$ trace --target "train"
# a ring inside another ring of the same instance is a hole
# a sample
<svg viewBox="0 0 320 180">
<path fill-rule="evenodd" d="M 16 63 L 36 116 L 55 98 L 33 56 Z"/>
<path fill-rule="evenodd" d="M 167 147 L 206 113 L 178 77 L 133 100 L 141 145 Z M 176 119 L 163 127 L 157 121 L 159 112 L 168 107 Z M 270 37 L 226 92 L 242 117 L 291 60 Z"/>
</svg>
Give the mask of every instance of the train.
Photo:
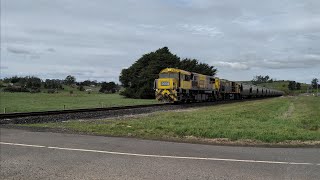
<svg viewBox="0 0 320 180">
<path fill-rule="evenodd" d="M 213 76 L 204 75 L 199 73 L 191 72 L 176 68 L 166 68 L 161 70 L 159 74 L 159 78 L 154 80 L 154 84 L 155 96 L 158 101 L 163 102 L 169 103 L 198 102 L 208 101 L 231 100 L 244 99 L 264 97 L 271 97 L 282 96 L 284 92 L 277 90 L 239 82 L 231 81 Z"/>
</svg>

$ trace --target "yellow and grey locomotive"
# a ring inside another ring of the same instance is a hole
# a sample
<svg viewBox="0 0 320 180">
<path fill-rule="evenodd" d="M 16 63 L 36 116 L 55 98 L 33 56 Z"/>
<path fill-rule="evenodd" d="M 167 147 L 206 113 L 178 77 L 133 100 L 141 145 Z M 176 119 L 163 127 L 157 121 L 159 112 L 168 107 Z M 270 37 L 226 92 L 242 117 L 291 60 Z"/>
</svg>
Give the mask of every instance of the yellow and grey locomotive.
<svg viewBox="0 0 320 180">
<path fill-rule="evenodd" d="M 156 100 L 164 102 L 184 102 L 207 101 L 213 101 L 227 99 L 236 99 L 256 97 L 271 96 L 279 96 L 283 94 L 282 92 L 270 89 L 235 82 L 221 79 L 215 77 L 187 71 L 175 68 L 167 68 L 162 70 L 159 74 L 159 78 L 155 80 L 154 84 Z"/>
</svg>

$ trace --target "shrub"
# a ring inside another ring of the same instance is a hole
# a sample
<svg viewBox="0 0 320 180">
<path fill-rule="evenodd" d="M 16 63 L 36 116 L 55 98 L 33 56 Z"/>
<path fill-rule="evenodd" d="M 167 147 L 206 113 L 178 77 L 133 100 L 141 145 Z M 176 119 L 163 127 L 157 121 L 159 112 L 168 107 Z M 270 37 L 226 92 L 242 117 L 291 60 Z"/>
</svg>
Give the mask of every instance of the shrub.
<svg viewBox="0 0 320 180">
<path fill-rule="evenodd" d="M 5 92 L 30 92 L 28 89 L 20 86 L 9 86 L 5 88 L 2 90 Z"/>
<path fill-rule="evenodd" d="M 32 88 L 30 91 L 30 93 L 40 93 L 41 92 L 40 88 Z"/>
<path fill-rule="evenodd" d="M 79 91 L 85 91 L 85 89 L 81 84 L 78 88 Z"/>
<path fill-rule="evenodd" d="M 49 89 L 48 88 L 47 93 L 51 93 L 52 94 L 56 92 L 56 90 L 54 89 Z"/>
</svg>

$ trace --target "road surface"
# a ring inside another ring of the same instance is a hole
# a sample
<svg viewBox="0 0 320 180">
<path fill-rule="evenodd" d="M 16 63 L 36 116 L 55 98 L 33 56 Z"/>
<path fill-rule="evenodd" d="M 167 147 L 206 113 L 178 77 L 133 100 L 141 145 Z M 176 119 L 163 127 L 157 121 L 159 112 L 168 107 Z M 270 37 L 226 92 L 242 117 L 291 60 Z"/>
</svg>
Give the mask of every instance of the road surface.
<svg viewBox="0 0 320 180">
<path fill-rule="evenodd" d="M 1 162 L 1 179 L 320 179 L 320 148 L 266 148 L 244 147 L 236 147 L 205 145 L 144 140 L 129 138 L 108 137 L 45 132 L 35 132 L 24 130 L 1 128 L 0 148 Z"/>
</svg>

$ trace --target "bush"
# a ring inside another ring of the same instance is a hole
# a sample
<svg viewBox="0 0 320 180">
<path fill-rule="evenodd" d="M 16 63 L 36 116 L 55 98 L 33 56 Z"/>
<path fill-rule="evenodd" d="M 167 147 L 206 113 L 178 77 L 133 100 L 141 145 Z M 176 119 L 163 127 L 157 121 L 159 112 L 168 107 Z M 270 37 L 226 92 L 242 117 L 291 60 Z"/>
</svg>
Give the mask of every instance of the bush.
<svg viewBox="0 0 320 180">
<path fill-rule="evenodd" d="M 48 88 L 47 93 L 51 94 L 50 93 L 52 94 L 56 92 L 56 90 L 54 89 L 49 89 Z"/>
<path fill-rule="evenodd" d="M 81 84 L 78 88 L 79 91 L 85 91 L 85 89 Z"/>
<path fill-rule="evenodd" d="M 5 88 L 2 90 L 5 92 L 31 92 L 26 88 L 18 86 L 9 86 Z"/>
<path fill-rule="evenodd" d="M 30 90 L 30 93 L 40 93 L 41 92 L 40 88 L 34 88 Z"/>
</svg>

